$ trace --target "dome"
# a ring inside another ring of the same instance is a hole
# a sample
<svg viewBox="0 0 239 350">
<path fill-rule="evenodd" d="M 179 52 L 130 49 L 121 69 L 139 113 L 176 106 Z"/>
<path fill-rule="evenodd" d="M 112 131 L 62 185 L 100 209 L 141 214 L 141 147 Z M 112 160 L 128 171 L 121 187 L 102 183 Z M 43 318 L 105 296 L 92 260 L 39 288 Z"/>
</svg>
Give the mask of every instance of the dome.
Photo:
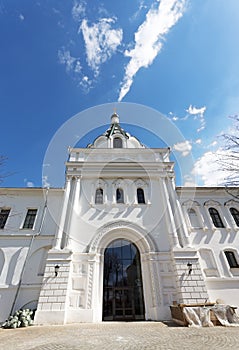
<svg viewBox="0 0 239 350">
<path fill-rule="evenodd" d="M 139 140 L 135 137 L 132 136 L 127 132 L 120 126 L 119 118 L 118 114 L 114 112 L 111 117 L 111 123 L 109 127 L 103 134 L 98 136 L 94 141 L 94 142 L 87 147 L 92 148 L 145 148 L 145 146 L 141 144 Z"/>
</svg>

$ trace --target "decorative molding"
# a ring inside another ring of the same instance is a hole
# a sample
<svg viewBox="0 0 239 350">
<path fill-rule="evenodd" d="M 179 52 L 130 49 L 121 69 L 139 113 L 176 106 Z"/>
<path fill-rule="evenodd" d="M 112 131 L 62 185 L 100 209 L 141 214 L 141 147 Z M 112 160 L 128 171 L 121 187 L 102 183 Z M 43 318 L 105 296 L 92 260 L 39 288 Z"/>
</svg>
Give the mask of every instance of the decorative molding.
<svg viewBox="0 0 239 350">
<path fill-rule="evenodd" d="M 135 186 L 138 187 L 143 188 L 143 189 L 147 187 L 148 185 L 148 183 L 142 179 L 140 177 L 138 180 L 137 178 L 134 182 Z"/>
<path fill-rule="evenodd" d="M 212 207 L 216 206 L 217 207 L 221 206 L 221 203 L 217 201 L 213 200 L 209 200 L 205 202 L 204 205 L 204 206 L 208 207 L 212 206 Z"/>
<path fill-rule="evenodd" d="M 124 221 L 119 221 L 117 222 L 112 222 L 108 224 L 107 224 L 98 230 L 95 236 L 89 245 L 88 252 L 95 252 L 99 249 L 101 248 L 100 243 L 104 237 L 113 231 L 117 230 L 121 230 L 125 233 L 124 236 L 127 239 L 132 240 L 132 238 L 137 238 L 137 241 L 141 243 L 140 245 L 141 247 L 141 253 L 150 252 L 150 251 L 154 251 L 156 250 L 154 242 L 151 239 L 146 231 L 139 226 L 133 223 Z"/>
<path fill-rule="evenodd" d="M 237 210 L 239 207 L 239 202 L 235 200 L 231 199 L 227 201 L 224 203 L 224 206 L 229 207 L 234 206 L 232 207 L 236 207 Z"/>
<path fill-rule="evenodd" d="M 192 207 L 196 207 L 194 206 L 200 207 L 200 203 L 196 201 L 190 199 L 182 203 L 182 206 L 185 206 L 189 208 Z"/>
<path fill-rule="evenodd" d="M 88 285 L 87 302 L 87 309 L 91 309 L 92 305 L 92 301 L 93 285 L 93 276 L 94 268 L 94 264 L 95 263 L 91 262 L 89 264 L 89 270 L 88 281 Z"/>
</svg>

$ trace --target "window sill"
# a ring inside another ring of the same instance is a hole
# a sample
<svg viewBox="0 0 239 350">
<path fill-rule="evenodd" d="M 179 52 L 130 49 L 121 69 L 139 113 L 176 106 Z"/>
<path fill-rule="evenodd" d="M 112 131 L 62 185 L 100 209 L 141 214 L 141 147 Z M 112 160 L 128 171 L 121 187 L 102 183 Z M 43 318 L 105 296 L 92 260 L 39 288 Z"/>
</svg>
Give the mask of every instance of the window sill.
<svg viewBox="0 0 239 350">
<path fill-rule="evenodd" d="M 230 267 L 230 271 L 233 276 L 239 276 L 239 266 L 237 267 Z"/>
</svg>

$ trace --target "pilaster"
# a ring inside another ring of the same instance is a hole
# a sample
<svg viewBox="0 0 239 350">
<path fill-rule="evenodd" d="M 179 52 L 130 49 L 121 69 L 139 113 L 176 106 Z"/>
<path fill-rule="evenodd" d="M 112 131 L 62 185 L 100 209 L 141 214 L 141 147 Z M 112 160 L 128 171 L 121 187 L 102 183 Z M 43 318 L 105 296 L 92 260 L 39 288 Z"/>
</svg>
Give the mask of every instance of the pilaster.
<svg viewBox="0 0 239 350">
<path fill-rule="evenodd" d="M 69 198 L 70 193 L 71 185 L 70 177 L 68 176 L 66 179 L 65 192 L 63 202 L 62 212 L 61 216 L 60 223 L 57 234 L 56 236 L 54 245 L 55 249 L 60 249 L 62 239 L 65 223 L 67 210 Z"/>
</svg>

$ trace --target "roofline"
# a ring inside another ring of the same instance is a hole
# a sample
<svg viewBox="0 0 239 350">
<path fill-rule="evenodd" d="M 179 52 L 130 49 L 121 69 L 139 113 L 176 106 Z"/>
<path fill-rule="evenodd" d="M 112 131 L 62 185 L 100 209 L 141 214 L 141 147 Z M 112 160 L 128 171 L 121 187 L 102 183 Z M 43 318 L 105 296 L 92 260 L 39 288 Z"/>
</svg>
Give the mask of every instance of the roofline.
<svg viewBox="0 0 239 350">
<path fill-rule="evenodd" d="M 31 190 L 38 191 L 50 190 L 57 191 L 64 190 L 64 188 L 60 187 L 52 187 L 48 188 L 42 187 L 0 187 L 0 191 L 2 190 L 19 191 L 23 190 L 26 191 L 33 191 Z"/>
<path fill-rule="evenodd" d="M 228 189 L 235 190 L 239 190 L 239 186 L 176 186 L 176 190 L 208 190 L 224 190 Z"/>
<path fill-rule="evenodd" d="M 117 151 L 121 150 L 125 152 L 125 151 L 129 152 L 133 151 L 137 151 L 138 153 L 139 148 L 110 148 L 104 147 L 106 148 L 101 147 L 103 148 L 94 148 L 94 153 L 96 150 L 100 152 L 100 151 L 105 150 L 117 150 Z M 145 150 L 144 152 L 152 150 L 156 151 L 165 152 L 165 153 L 170 151 L 171 150 L 170 147 L 158 148 L 152 148 L 147 147 L 140 149 L 140 151 Z M 78 152 L 82 151 L 87 152 L 92 152 L 92 148 L 79 148 L 69 147 L 69 154 L 72 152 Z"/>
</svg>

